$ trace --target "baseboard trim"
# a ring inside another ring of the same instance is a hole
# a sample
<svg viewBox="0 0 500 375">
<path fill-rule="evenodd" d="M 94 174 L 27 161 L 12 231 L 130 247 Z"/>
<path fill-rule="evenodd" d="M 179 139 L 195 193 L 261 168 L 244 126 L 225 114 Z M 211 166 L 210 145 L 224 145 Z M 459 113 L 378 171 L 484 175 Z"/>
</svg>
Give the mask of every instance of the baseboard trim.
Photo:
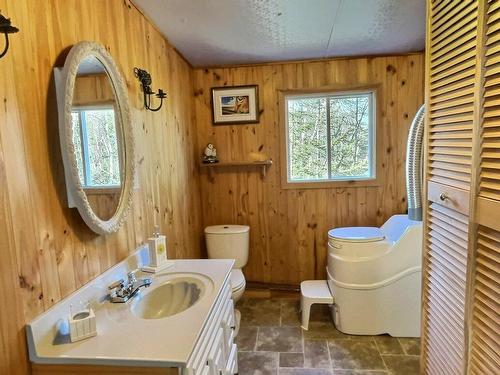
<svg viewBox="0 0 500 375">
<path fill-rule="evenodd" d="M 283 298 L 298 299 L 300 296 L 300 287 L 296 285 L 282 284 L 274 284 L 258 282 L 247 282 L 244 297 L 249 298 L 260 298 L 264 299 L 279 298 Z"/>
</svg>

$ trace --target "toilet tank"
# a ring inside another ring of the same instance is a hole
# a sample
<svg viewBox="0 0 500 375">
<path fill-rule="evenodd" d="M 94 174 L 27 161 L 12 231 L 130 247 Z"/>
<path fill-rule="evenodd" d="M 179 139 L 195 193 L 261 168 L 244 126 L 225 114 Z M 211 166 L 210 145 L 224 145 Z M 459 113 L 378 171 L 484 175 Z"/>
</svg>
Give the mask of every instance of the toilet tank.
<svg viewBox="0 0 500 375">
<path fill-rule="evenodd" d="M 248 260 L 249 248 L 249 226 L 239 225 L 217 225 L 213 226 L 205 227 L 205 235 L 208 257 L 212 259 L 235 259 L 235 263 L 234 268 L 241 268 L 245 266 Z"/>
</svg>

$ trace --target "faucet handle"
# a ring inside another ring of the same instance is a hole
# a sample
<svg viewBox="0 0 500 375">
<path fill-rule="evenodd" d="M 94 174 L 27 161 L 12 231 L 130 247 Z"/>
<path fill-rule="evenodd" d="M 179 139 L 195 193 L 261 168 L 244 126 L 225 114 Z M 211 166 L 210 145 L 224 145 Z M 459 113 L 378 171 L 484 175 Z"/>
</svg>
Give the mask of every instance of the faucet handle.
<svg viewBox="0 0 500 375">
<path fill-rule="evenodd" d="M 136 275 L 139 270 L 137 269 L 134 270 L 129 272 L 128 272 L 127 276 L 128 280 L 128 284 L 131 284 L 137 282 L 137 278 Z"/>
<path fill-rule="evenodd" d="M 111 290 L 118 288 L 123 288 L 124 284 L 124 280 L 123 279 L 119 279 L 108 286 L 108 289 Z"/>
</svg>

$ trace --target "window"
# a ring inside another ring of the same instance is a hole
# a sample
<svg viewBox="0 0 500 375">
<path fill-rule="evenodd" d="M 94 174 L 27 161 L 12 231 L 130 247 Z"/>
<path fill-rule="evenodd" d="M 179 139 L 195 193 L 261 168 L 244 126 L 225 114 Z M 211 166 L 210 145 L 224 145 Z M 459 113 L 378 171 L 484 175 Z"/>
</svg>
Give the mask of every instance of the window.
<svg viewBox="0 0 500 375">
<path fill-rule="evenodd" d="M 92 107 L 88 108 L 78 107 L 74 107 L 72 113 L 73 141 L 77 158 L 77 164 L 80 180 L 84 188 L 96 188 L 119 187 L 121 184 L 120 165 L 120 158 L 117 132 L 115 122 L 115 112 L 113 107 Z"/>
<path fill-rule="evenodd" d="M 375 179 L 375 91 L 336 93 L 299 95 L 286 95 L 284 99 L 286 139 L 287 183 L 299 183 L 360 180 L 368 180 Z"/>
</svg>

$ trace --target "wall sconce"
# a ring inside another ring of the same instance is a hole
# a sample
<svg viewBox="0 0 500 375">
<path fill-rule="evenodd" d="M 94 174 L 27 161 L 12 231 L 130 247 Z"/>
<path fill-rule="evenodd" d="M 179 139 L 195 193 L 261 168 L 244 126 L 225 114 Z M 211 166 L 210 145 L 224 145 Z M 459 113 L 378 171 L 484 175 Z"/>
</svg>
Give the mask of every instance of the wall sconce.
<svg viewBox="0 0 500 375">
<path fill-rule="evenodd" d="M 143 91 L 144 101 L 144 105 L 147 110 L 154 111 L 158 111 L 162 107 L 163 101 L 167 96 L 165 92 L 161 89 L 158 89 L 158 92 L 155 94 L 152 90 L 150 86 L 152 83 L 152 79 L 150 74 L 146 71 L 136 67 L 134 69 L 134 73 L 141 83 Z M 151 95 L 155 95 L 155 96 L 160 99 L 160 105 L 156 108 L 151 108 Z"/>
<path fill-rule="evenodd" d="M 1 58 L 7 53 L 9 46 L 9 41 L 8 34 L 16 33 L 20 30 L 19 29 L 11 25 L 11 21 L 7 18 L 0 14 L 0 33 L 3 33 L 5 36 L 5 45 L 4 49 L 0 54 L 0 58 Z"/>
</svg>

